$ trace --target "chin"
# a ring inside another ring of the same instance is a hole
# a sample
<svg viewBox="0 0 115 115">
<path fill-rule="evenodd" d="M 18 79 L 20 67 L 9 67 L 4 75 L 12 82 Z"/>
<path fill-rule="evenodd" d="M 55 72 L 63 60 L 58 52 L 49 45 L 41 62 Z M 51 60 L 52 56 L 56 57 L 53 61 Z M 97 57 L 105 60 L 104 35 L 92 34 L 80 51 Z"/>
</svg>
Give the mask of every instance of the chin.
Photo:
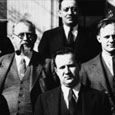
<svg viewBox="0 0 115 115">
<path fill-rule="evenodd" d="M 68 86 L 72 86 L 70 85 L 73 84 L 73 80 L 70 80 L 65 83 L 67 87 Z"/>
</svg>

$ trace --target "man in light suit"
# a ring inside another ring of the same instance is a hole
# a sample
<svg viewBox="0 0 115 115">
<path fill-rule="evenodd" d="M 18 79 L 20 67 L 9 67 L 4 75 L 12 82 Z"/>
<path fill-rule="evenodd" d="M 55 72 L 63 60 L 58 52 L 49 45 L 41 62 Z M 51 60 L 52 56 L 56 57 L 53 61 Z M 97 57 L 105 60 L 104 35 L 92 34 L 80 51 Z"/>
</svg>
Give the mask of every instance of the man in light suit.
<svg viewBox="0 0 115 115">
<path fill-rule="evenodd" d="M 39 52 L 43 55 L 44 58 L 51 58 L 52 54 L 57 50 L 63 47 L 69 47 L 73 48 L 78 55 L 77 57 L 80 62 L 82 62 L 86 61 L 91 58 L 90 54 L 91 56 L 92 51 L 90 47 L 93 39 L 89 40 L 88 36 L 84 27 L 82 27 L 79 23 L 79 12 L 77 0 L 60 0 L 59 7 L 59 13 L 58 11 L 59 16 L 62 20 L 62 25 L 59 27 L 53 28 L 55 29 L 48 30 L 44 32 L 39 45 L 38 48 Z M 69 32 L 72 27 L 73 40 L 73 44 L 71 46 L 69 43 L 69 37 L 68 39 Z M 95 53 L 99 51 L 94 51 L 93 50 L 93 54 L 95 52 Z M 97 47 L 99 46 L 97 45 L 96 45 Z M 93 48 L 96 49 L 98 48 Z M 94 45 L 95 47 L 95 44 Z"/>
<path fill-rule="evenodd" d="M 79 65 L 76 60 L 75 57 L 74 51 L 72 49 L 65 47 L 67 48 L 60 49 L 59 52 L 58 50 L 54 56 L 54 60 L 55 70 L 59 78 L 61 86 L 58 87 L 54 89 L 39 95 L 39 96 L 36 103 L 34 115 L 111 115 L 111 113 L 108 99 L 106 95 L 102 92 L 86 87 L 81 84 L 79 78 Z M 73 91 L 73 95 L 70 95 L 69 93 L 72 89 Z M 73 103 L 74 105 L 74 106 L 72 105 Z M 71 98 L 69 97 L 72 96 Z M 73 110 L 74 107 L 74 112 Z"/>
<path fill-rule="evenodd" d="M 87 62 L 82 64 L 80 74 L 81 79 L 84 85 L 85 84 L 86 84 L 93 88 L 104 92 L 108 95 L 111 105 L 111 110 L 113 113 L 113 115 L 115 115 L 115 82 L 114 80 L 115 76 L 114 64 L 115 63 L 111 60 L 114 59 L 115 53 L 115 20 L 111 17 L 109 18 L 107 18 L 100 21 L 98 25 L 98 29 L 97 40 L 101 43 L 102 51 L 94 58 Z"/>
<path fill-rule="evenodd" d="M 32 50 L 37 37 L 35 30 L 35 26 L 29 21 L 25 19 L 22 19 L 13 26 L 13 29 L 12 42 L 14 46 L 15 51 L 14 53 L 5 55 L 0 58 L 0 90 L 6 99 L 7 100 L 10 112 L 10 115 L 32 115 L 32 110 L 34 110 L 34 106 L 38 95 L 46 90 L 45 80 L 46 80 L 45 72 L 43 70 L 43 63 L 42 59 L 38 53 Z"/>
</svg>

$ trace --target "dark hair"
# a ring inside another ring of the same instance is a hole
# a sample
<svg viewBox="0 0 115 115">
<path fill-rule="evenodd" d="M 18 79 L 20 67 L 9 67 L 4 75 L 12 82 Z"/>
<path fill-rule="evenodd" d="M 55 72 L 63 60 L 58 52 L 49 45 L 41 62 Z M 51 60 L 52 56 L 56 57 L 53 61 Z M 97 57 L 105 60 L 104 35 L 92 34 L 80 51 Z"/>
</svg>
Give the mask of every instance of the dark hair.
<svg viewBox="0 0 115 115">
<path fill-rule="evenodd" d="M 14 32 L 15 26 L 20 23 L 23 23 L 27 25 L 31 28 L 31 31 L 35 34 L 36 33 L 35 30 L 35 25 L 30 21 L 26 19 L 22 19 L 20 20 L 16 23 L 13 25 L 13 30 L 12 30 L 14 34 Z"/>
<path fill-rule="evenodd" d="M 55 60 L 56 56 L 59 55 L 69 54 L 69 53 L 73 54 L 73 55 L 76 61 L 76 59 L 75 56 L 76 58 L 75 52 L 72 48 L 68 47 L 64 47 L 56 51 L 53 55 L 53 59 L 54 67 L 56 67 Z"/>
<path fill-rule="evenodd" d="M 59 9 L 61 9 L 61 7 L 62 1 L 63 1 L 65 0 L 59 0 Z M 78 8 L 77 0 L 75 0 L 77 5 Z"/>
<path fill-rule="evenodd" d="M 104 27 L 109 24 L 115 23 L 115 19 L 111 17 L 109 18 L 105 18 L 99 21 L 101 22 L 98 23 L 97 30 L 97 34 L 101 33 L 100 32 L 100 29 Z"/>
</svg>

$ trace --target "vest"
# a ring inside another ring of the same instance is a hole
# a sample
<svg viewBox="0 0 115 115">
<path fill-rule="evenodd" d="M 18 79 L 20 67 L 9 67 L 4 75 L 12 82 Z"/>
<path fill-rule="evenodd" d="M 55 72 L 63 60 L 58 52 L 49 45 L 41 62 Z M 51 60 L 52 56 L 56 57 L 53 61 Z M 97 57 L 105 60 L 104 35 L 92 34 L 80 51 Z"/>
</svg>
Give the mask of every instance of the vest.
<svg viewBox="0 0 115 115">
<path fill-rule="evenodd" d="M 28 67 L 24 77 L 22 80 L 20 80 L 16 66 L 16 62 L 14 60 L 13 63 L 9 71 L 4 85 L 3 94 L 5 97 L 8 103 L 9 108 L 10 112 L 10 115 L 32 115 L 32 110 L 30 98 L 30 83 L 31 69 L 32 68 Z"/>
</svg>

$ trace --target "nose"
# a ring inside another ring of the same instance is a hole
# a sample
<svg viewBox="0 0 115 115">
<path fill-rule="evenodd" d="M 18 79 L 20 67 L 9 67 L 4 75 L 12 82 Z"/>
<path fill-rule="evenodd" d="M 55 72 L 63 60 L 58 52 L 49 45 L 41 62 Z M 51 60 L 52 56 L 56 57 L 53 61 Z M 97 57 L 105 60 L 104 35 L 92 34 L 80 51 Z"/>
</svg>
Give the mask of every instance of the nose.
<svg viewBox="0 0 115 115">
<path fill-rule="evenodd" d="M 70 71 L 69 67 L 67 65 L 65 68 L 65 73 L 69 73 Z"/>
<path fill-rule="evenodd" d="M 68 13 L 71 14 L 72 14 L 72 10 L 73 9 L 69 8 Z"/>
<path fill-rule="evenodd" d="M 27 34 L 24 34 L 23 39 L 25 42 L 27 39 Z"/>
<path fill-rule="evenodd" d="M 114 37 L 112 36 L 110 36 L 109 39 L 110 42 L 113 42 L 114 41 Z"/>
</svg>

